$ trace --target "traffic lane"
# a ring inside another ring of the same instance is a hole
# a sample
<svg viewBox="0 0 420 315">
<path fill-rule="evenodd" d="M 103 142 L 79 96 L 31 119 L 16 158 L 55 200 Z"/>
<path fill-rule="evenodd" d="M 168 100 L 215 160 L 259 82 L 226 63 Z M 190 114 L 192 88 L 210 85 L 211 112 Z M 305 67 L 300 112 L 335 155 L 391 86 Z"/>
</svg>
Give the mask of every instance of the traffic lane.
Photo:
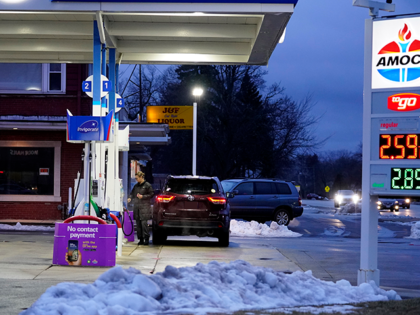
<svg viewBox="0 0 420 315">
<path fill-rule="evenodd" d="M 420 221 L 420 205 L 415 204 L 411 204 L 409 208 L 410 209 L 399 209 L 399 211 L 396 211 L 392 212 L 389 210 L 381 210 L 380 213 L 381 216 L 390 216 L 390 215 L 402 218 L 407 217 L 418 218 Z"/>
<path fill-rule="evenodd" d="M 291 221 L 289 227 L 292 231 L 300 233 L 304 236 L 329 236 L 352 237 L 358 238 L 361 234 L 361 215 L 342 215 L 336 214 L 336 210 L 333 206 L 333 201 L 315 200 L 309 200 L 304 209 L 303 215 Z M 400 222 L 405 222 L 418 221 L 420 216 L 420 205 L 413 205 L 408 209 L 401 209 L 400 212 L 392 212 L 389 210 L 378 210 L 378 223 L 380 232 L 379 237 L 390 237 L 403 238 L 411 235 L 411 226 L 398 224 Z"/>
<path fill-rule="evenodd" d="M 306 216 L 302 215 L 302 216 L 294 219 L 289 223 L 288 227 L 291 231 L 295 232 L 300 233 L 305 237 L 326 236 L 336 236 L 343 237 L 360 238 L 360 218 L 356 218 L 352 220 L 344 220 L 334 217 L 329 218 L 321 215 L 319 217 L 311 215 L 312 216 Z"/>
<path fill-rule="evenodd" d="M 266 246 L 274 246 L 285 256 L 296 263 L 305 271 L 312 270 L 315 277 L 328 281 L 328 274 L 331 281 L 337 281 L 343 279 L 347 279 L 353 285 L 357 285 L 357 272 L 360 267 L 360 240 L 353 238 L 337 238 L 325 237 L 321 238 L 317 237 L 307 238 L 302 237 L 292 239 L 288 238 L 270 239 L 265 239 Z M 378 268 L 380 271 L 380 285 L 390 287 L 405 288 L 415 290 L 420 290 L 420 270 L 418 267 L 418 261 L 420 261 L 420 240 L 400 239 L 380 239 L 378 242 Z M 260 240 L 254 240 L 260 243 Z"/>
</svg>

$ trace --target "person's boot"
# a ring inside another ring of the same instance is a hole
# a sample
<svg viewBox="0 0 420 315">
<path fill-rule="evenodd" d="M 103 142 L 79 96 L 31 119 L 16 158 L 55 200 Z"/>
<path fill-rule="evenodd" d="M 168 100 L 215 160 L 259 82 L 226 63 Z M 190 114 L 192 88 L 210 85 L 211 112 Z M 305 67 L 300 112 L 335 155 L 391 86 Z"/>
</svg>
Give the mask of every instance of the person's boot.
<svg viewBox="0 0 420 315">
<path fill-rule="evenodd" d="M 149 239 L 145 239 L 144 244 L 144 245 L 148 246 L 146 245 L 149 245 Z"/>
<path fill-rule="evenodd" d="M 138 243 L 138 245 L 144 245 L 144 243 L 143 239 L 140 239 Z"/>
</svg>

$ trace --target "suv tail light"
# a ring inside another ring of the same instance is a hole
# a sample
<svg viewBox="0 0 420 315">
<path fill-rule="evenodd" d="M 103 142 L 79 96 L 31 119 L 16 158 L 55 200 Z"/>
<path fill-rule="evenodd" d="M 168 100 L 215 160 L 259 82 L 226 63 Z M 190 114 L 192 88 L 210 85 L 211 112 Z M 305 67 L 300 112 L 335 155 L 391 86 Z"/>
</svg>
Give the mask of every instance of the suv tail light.
<svg viewBox="0 0 420 315">
<path fill-rule="evenodd" d="M 157 196 L 156 200 L 158 201 L 156 202 L 167 203 L 168 203 L 174 199 L 175 199 L 175 196 L 171 196 L 161 195 L 159 196 Z"/>
<path fill-rule="evenodd" d="M 299 196 L 298 200 L 299 206 L 302 206 L 302 200 L 300 196 Z"/>
<path fill-rule="evenodd" d="M 226 204 L 226 198 L 219 198 L 207 197 L 208 200 L 214 204 Z"/>
</svg>

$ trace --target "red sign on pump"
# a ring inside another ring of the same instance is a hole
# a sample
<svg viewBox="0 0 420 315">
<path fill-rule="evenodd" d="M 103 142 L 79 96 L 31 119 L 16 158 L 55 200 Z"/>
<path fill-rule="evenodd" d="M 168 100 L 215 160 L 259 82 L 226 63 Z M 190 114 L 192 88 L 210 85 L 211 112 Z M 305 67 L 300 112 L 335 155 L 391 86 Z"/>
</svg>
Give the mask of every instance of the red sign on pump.
<svg viewBox="0 0 420 315">
<path fill-rule="evenodd" d="M 396 94 L 388 97 L 388 109 L 395 111 L 403 112 L 416 110 L 420 108 L 420 96 L 419 94 L 409 93 L 402 93 L 400 94 Z"/>
</svg>

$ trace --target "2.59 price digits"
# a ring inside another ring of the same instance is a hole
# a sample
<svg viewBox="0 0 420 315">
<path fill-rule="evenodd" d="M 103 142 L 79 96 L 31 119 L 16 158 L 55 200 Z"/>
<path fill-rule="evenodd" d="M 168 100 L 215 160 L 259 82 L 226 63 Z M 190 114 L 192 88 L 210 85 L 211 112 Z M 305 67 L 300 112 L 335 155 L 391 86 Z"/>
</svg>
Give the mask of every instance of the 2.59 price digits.
<svg viewBox="0 0 420 315">
<path fill-rule="evenodd" d="M 391 168 L 391 189 L 408 190 L 416 190 L 420 189 L 420 169 L 404 168 Z"/>
<path fill-rule="evenodd" d="M 390 135 L 382 134 L 380 137 L 380 146 L 379 155 L 380 159 L 418 159 L 418 134 L 408 134 L 402 135 L 394 134 Z"/>
</svg>

